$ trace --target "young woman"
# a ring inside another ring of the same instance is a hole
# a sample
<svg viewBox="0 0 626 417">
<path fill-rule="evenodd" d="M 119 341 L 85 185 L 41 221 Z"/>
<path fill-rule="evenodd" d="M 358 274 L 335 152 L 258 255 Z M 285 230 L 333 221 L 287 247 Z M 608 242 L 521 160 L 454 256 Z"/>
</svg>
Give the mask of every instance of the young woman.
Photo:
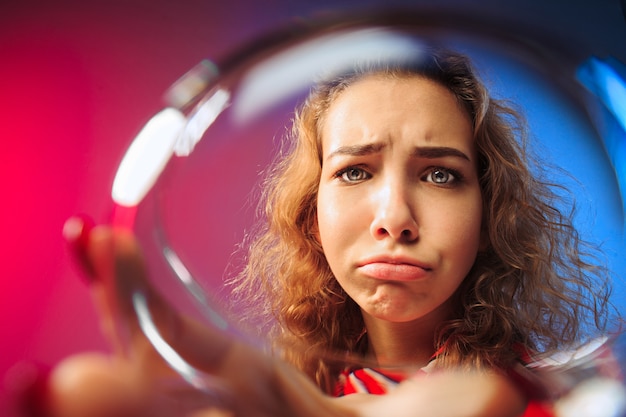
<svg viewBox="0 0 626 417">
<path fill-rule="evenodd" d="M 527 158 L 523 122 L 514 110 L 491 98 L 475 75 L 467 58 L 455 53 L 435 50 L 415 61 L 382 65 L 365 65 L 314 90 L 297 115 L 289 151 L 270 173 L 266 186 L 267 227 L 251 246 L 249 266 L 238 282 L 247 299 L 262 293 L 268 297 L 259 304 L 271 306 L 267 323 L 274 323 L 273 338 L 289 346 L 306 346 L 307 351 L 359 352 L 378 366 L 411 364 L 430 369 L 470 368 L 512 370 L 531 353 L 548 354 L 572 346 L 602 328 L 609 292 L 601 269 L 587 263 L 588 258 L 568 217 L 554 205 L 557 200 L 549 185 L 532 175 Z M 389 383 L 378 383 L 367 375 L 344 374 L 321 355 L 304 355 L 305 349 L 287 349 L 288 358 L 328 392 L 387 391 Z"/>
<path fill-rule="evenodd" d="M 299 111 L 286 153 L 272 168 L 265 185 L 266 224 L 251 241 L 248 267 L 232 282 L 240 304 L 249 301 L 247 321 L 267 332 L 286 362 L 268 358 L 214 329 L 201 328 L 174 312 L 152 292 L 150 298 L 163 333 L 187 361 L 223 379 L 226 389 L 221 406 L 205 410 L 206 415 L 228 411 L 236 415 L 295 416 L 323 415 L 460 416 L 520 416 L 537 393 L 524 365 L 532 355 L 547 355 L 585 340 L 596 331 L 602 331 L 608 303 L 608 287 L 600 270 L 587 263 L 588 256 L 569 219 L 556 206 L 551 187 L 532 174 L 526 156 L 522 124 L 513 110 L 491 99 L 464 56 L 444 51 L 434 51 L 418 60 L 394 64 L 360 66 L 358 70 L 317 87 Z M 131 344 L 142 360 L 121 360 L 103 365 L 100 357 L 72 358 L 52 374 L 50 410 L 68 416 L 153 413 L 157 405 L 151 381 L 161 367 L 156 354 L 135 328 Z M 132 235 L 102 227 L 90 231 L 74 218 L 65 233 L 96 278 L 93 286 L 108 319 L 112 298 L 124 300 L 129 281 L 146 287 L 140 254 Z M 336 361 L 339 351 L 360 359 L 368 366 Z M 131 307 L 116 306 L 132 320 Z M 125 286 L 110 287 L 110 282 L 126 282 Z M 387 371 L 400 365 L 401 373 Z"/>
</svg>

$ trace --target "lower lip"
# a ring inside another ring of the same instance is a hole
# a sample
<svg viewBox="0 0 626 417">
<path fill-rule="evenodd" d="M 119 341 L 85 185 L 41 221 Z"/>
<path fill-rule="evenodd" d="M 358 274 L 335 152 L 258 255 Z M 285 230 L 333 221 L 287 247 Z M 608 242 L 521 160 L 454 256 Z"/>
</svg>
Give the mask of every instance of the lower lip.
<svg viewBox="0 0 626 417">
<path fill-rule="evenodd" d="M 420 280 L 425 278 L 427 276 L 428 270 L 414 265 L 406 264 L 376 263 L 369 263 L 359 267 L 359 270 L 364 274 L 370 277 L 377 279 L 391 281 L 399 281 L 403 282 Z"/>
</svg>

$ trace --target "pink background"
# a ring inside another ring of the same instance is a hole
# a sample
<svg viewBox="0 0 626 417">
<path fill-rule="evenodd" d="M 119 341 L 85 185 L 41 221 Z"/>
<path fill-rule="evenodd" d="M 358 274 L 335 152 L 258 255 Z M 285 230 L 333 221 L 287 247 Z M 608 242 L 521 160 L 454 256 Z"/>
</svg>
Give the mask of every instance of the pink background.
<svg viewBox="0 0 626 417">
<path fill-rule="evenodd" d="M 64 221 L 75 213 L 87 213 L 97 221 L 108 220 L 110 205 L 109 192 L 114 172 L 129 142 L 149 117 L 160 109 L 162 92 L 177 78 L 203 58 L 220 56 L 237 45 L 276 25 L 339 9 L 380 4 L 384 1 L 315 1 L 308 5 L 286 0 L 244 0 L 223 2 L 202 0 L 54 1 L 36 0 L 4 1 L 0 5 L 0 234 L 0 258 L 3 269 L 0 284 L 0 380 L 13 365 L 24 360 L 51 365 L 70 353 L 86 350 L 106 350 L 87 291 L 68 255 L 60 234 Z M 579 41 L 595 43 L 600 53 L 610 53 L 625 61 L 626 26 L 618 1 L 603 0 L 515 1 L 506 3 L 497 1 L 469 2 L 448 0 L 436 2 L 444 7 L 480 7 L 493 16 L 505 15 L 570 34 Z M 7 399 L 0 389 L 0 408 Z"/>
</svg>

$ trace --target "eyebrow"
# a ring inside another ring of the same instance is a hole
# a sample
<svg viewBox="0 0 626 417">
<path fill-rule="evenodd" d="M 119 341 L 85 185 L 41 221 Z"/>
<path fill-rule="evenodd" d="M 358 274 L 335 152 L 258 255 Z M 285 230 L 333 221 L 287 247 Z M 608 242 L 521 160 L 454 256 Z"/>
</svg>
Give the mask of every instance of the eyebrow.
<svg viewBox="0 0 626 417">
<path fill-rule="evenodd" d="M 361 156 L 368 155 L 380 152 L 386 145 L 382 143 L 370 143 L 372 144 L 357 145 L 343 146 L 338 148 L 329 154 L 326 159 L 328 160 L 334 157 L 343 155 L 350 156 Z"/>
<path fill-rule="evenodd" d="M 414 156 L 419 157 L 430 159 L 433 159 L 445 157 L 455 157 L 460 158 L 472 162 L 468 155 L 461 151 L 455 148 L 447 147 L 416 147 L 413 153 Z"/>
<path fill-rule="evenodd" d="M 471 160 L 467 154 L 455 148 L 449 147 L 416 147 L 412 153 L 412 156 L 429 159 L 434 159 L 446 157 L 457 157 L 471 162 Z M 371 144 L 357 145 L 343 146 L 338 148 L 329 154 L 326 159 L 328 160 L 334 157 L 342 155 L 353 156 L 361 156 L 373 154 L 379 152 L 386 147 L 386 144 L 373 143 Z"/>
</svg>

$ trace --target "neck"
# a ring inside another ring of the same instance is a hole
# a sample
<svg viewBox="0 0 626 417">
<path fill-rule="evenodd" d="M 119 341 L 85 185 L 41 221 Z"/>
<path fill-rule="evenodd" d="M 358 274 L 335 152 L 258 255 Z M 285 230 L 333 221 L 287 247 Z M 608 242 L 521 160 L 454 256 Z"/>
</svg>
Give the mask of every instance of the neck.
<svg viewBox="0 0 626 417">
<path fill-rule="evenodd" d="M 395 323 L 383 320 L 370 316 L 363 312 L 364 321 L 367 331 L 367 339 L 368 345 L 367 350 L 368 356 L 372 357 L 379 366 L 387 366 L 408 365 L 420 367 L 426 366 L 435 352 L 435 332 L 443 319 L 440 314 L 435 312 L 427 317 L 408 322 Z"/>
</svg>

